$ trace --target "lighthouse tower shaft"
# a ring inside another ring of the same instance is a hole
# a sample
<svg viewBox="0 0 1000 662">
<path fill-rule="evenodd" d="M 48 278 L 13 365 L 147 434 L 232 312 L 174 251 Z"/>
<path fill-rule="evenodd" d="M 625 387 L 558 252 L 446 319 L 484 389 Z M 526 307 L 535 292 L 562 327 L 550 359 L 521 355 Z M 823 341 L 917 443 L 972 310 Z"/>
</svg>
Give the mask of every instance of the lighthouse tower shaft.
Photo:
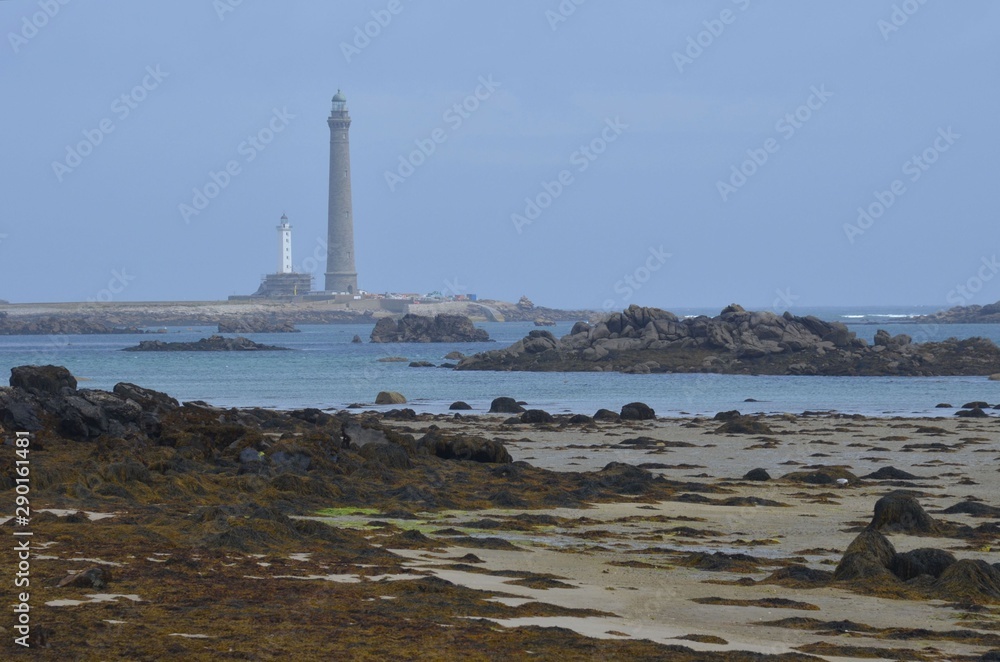
<svg viewBox="0 0 1000 662">
<path fill-rule="evenodd" d="M 277 228 L 279 235 L 279 273 L 287 274 L 293 272 L 292 264 L 291 241 L 291 226 L 286 216 L 283 215 Z"/>
<path fill-rule="evenodd" d="M 349 130 L 351 121 L 344 97 L 339 91 L 333 99 L 333 104 L 328 123 L 331 133 L 330 150 L 327 265 L 325 276 L 325 290 L 329 293 L 344 293 L 354 295 L 358 292 L 354 252 L 353 221 L 349 144 Z"/>
</svg>

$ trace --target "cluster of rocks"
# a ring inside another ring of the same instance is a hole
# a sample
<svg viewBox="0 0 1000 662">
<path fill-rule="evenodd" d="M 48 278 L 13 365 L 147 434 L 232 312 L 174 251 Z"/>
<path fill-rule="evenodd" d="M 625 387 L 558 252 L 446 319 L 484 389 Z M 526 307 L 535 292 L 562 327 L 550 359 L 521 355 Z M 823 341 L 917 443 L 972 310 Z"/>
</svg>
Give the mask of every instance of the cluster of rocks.
<svg viewBox="0 0 1000 662">
<path fill-rule="evenodd" d="M 407 342 L 411 343 L 450 342 L 486 342 L 490 340 L 488 331 L 475 327 L 468 317 L 460 315 L 440 314 L 433 317 L 407 314 L 397 321 L 389 316 L 378 321 L 371 333 L 370 341 L 374 343 L 390 343 Z"/>
<path fill-rule="evenodd" d="M 219 322 L 217 326 L 218 333 L 294 333 L 300 331 L 291 321 L 275 317 L 259 316 L 241 316 Z"/>
<path fill-rule="evenodd" d="M 733 374 L 912 376 L 965 375 L 988 375 L 1000 372 L 1000 346 L 982 338 L 916 344 L 906 335 L 894 336 L 879 330 L 872 345 L 839 323 L 823 321 L 813 316 L 777 315 L 770 312 L 749 312 L 734 303 L 713 318 L 704 316 L 682 319 L 667 311 L 633 305 L 593 325 L 577 321 L 569 334 L 559 339 L 546 330 L 534 330 L 508 348 L 481 353 L 460 362 L 457 369 L 478 370 L 579 371 L 616 371 L 630 373 L 705 372 Z"/>
<path fill-rule="evenodd" d="M 869 585 L 891 586 L 906 583 L 909 587 L 943 599 L 975 603 L 1000 603 L 1000 563 L 991 564 L 979 559 L 957 559 L 950 551 L 924 547 L 899 554 L 883 532 L 905 533 L 911 535 L 953 537 L 975 535 L 975 530 L 963 532 L 960 527 L 936 520 L 926 513 L 912 494 L 897 490 L 876 501 L 872 522 L 850 544 L 832 575 L 834 581 L 863 582 Z M 996 532 L 997 526 L 992 524 L 992 533 Z"/>
<path fill-rule="evenodd" d="M 5 312 L 0 311 L 0 335 L 89 335 L 112 334 L 141 334 L 145 332 L 136 326 L 123 324 L 110 320 L 92 316 L 33 315 L 29 316 L 12 316 Z"/>
<path fill-rule="evenodd" d="M 288 348 L 257 343 L 242 336 L 231 338 L 218 335 L 213 335 L 208 338 L 201 339 L 195 342 L 166 342 L 157 340 L 141 341 L 137 346 L 125 348 L 121 351 L 140 352 L 196 351 L 275 351 L 288 350 Z"/>
<path fill-rule="evenodd" d="M 66 368 L 51 366 L 22 366 L 11 369 L 10 388 L 0 388 L 0 423 L 5 429 L 33 432 L 41 430 L 47 420 L 60 435 L 77 440 L 93 439 L 105 434 L 120 436 L 130 433 L 141 433 L 156 436 L 162 429 L 162 415 L 180 406 L 173 397 L 128 383 L 118 383 L 111 392 L 87 389 L 77 389 L 77 381 Z"/>
<path fill-rule="evenodd" d="M 128 383 L 118 383 L 111 392 L 93 389 L 78 389 L 77 379 L 63 366 L 18 366 L 11 370 L 10 387 L 0 387 L 0 429 L 34 432 L 47 429 L 65 438 L 81 441 L 93 440 L 103 437 L 160 439 L 177 434 L 186 419 L 222 420 L 229 414 L 238 414 L 243 425 L 260 424 L 260 416 L 273 423 L 283 418 L 293 421 L 319 422 L 334 433 L 335 447 L 349 449 L 388 468 L 409 468 L 412 457 L 431 455 L 443 459 L 508 464 L 513 461 L 502 442 L 475 436 L 447 434 L 432 430 L 418 438 L 383 428 L 374 420 L 356 420 L 348 415 L 338 417 L 313 409 L 283 413 L 254 410 L 243 412 L 215 408 L 203 402 L 180 403 L 169 395 Z M 302 473 L 317 465 L 319 457 L 291 444 L 268 444 L 262 439 L 252 446 L 232 447 L 233 458 L 239 462 L 239 473 L 273 474 L 289 471 Z M 244 434 L 231 425 L 228 429 L 203 434 L 217 440 Z M 394 404 L 406 403 L 403 395 L 393 392 L 379 393 L 379 401 Z M 118 467 L 111 470 L 148 475 L 148 468 L 138 464 L 131 467 Z"/>
</svg>

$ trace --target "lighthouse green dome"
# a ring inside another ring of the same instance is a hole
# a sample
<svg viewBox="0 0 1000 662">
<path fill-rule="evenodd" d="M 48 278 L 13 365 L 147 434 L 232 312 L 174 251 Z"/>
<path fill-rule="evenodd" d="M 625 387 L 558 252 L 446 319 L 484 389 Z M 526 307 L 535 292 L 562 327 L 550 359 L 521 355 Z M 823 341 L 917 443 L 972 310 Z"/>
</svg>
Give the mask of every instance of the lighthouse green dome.
<svg viewBox="0 0 1000 662">
<path fill-rule="evenodd" d="M 346 98 L 340 90 L 338 89 L 337 93 L 333 97 L 332 101 L 336 103 L 343 103 L 347 101 Z"/>
</svg>

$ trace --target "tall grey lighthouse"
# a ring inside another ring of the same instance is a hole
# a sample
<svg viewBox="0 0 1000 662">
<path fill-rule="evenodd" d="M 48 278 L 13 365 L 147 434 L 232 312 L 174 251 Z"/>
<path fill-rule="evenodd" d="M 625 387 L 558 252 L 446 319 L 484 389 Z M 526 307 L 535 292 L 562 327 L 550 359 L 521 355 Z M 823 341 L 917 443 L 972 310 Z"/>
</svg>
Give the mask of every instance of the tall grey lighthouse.
<svg viewBox="0 0 1000 662">
<path fill-rule="evenodd" d="M 328 123 L 331 132 L 330 153 L 327 264 L 325 275 L 325 289 L 327 293 L 356 295 L 358 291 L 354 252 L 354 248 L 349 143 L 349 130 L 351 122 L 346 103 L 346 98 L 339 89 L 332 101 L 332 108 Z"/>
</svg>

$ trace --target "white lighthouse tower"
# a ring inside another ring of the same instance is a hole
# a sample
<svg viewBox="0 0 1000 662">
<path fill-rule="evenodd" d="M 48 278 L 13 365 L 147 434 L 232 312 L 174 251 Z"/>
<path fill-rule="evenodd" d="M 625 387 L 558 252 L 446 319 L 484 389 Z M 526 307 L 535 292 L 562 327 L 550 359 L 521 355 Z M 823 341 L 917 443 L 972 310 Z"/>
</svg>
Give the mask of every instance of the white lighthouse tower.
<svg viewBox="0 0 1000 662">
<path fill-rule="evenodd" d="M 279 234 L 280 244 L 279 269 L 278 273 L 287 274 L 292 273 L 291 234 L 292 227 L 289 222 L 287 216 L 283 214 L 277 227 Z"/>
</svg>

